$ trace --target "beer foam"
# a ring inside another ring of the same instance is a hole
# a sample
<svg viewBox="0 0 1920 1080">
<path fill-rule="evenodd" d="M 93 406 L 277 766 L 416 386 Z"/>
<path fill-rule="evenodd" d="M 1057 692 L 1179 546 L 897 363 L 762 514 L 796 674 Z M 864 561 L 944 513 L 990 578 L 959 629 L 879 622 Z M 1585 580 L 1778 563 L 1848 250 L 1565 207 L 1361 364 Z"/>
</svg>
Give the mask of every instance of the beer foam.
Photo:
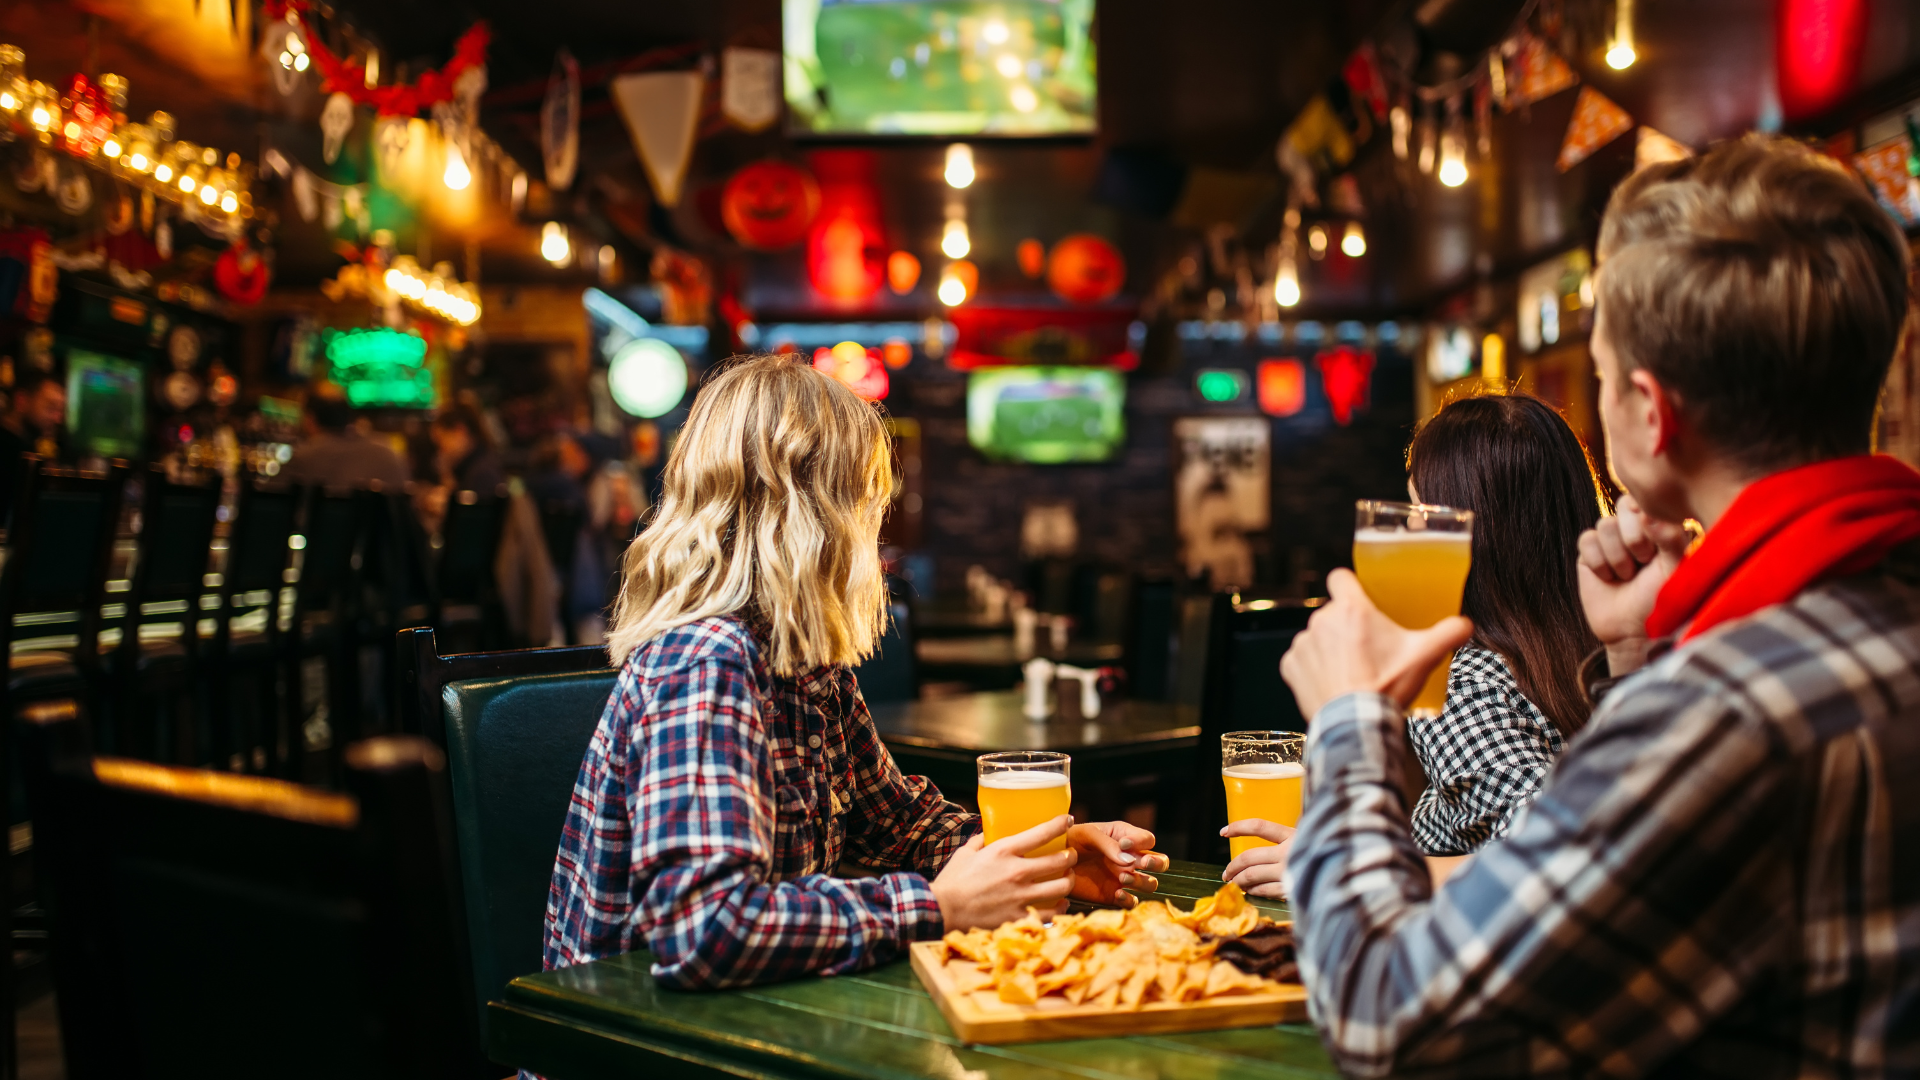
<svg viewBox="0 0 1920 1080">
<path fill-rule="evenodd" d="M 1304 778 L 1304 765 L 1299 762 L 1254 762 L 1223 768 L 1223 776 L 1246 780 L 1270 780 Z"/>
<path fill-rule="evenodd" d="M 1425 543 L 1452 542 L 1471 544 L 1471 534 L 1467 532 L 1422 530 L 1418 531 L 1368 528 L 1355 530 L 1355 542 L 1371 544 L 1386 543 Z"/>
<path fill-rule="evenodd" d="M 979 777 L 979 786 L 998 789 L 1042 789 L 1068 786 L 1069 780 L 1067 776 L 1059 772 L 1024 770 L 990 772 Z"/>
</svg>

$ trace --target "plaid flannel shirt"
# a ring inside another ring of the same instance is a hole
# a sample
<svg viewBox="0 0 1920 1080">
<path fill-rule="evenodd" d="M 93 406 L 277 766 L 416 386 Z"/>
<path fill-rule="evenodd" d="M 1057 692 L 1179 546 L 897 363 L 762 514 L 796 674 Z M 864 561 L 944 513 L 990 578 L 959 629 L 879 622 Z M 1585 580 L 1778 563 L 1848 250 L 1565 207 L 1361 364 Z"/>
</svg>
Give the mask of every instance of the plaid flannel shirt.
<svg viewBox="0 0 1920 1080">
<path fill-rule="evenodd" d="M 1381 695 L 1351 694 L 1328 703 L 1309 726 L 1307 806 L 1287 864 L 1311 1013 L 1337 1063 L 1351 1075 L 1546 1076 L 1912 1077 L 1920 1074 L 1920 788 L 1902 781 L 1920 775 L 1920 576 L 1897 557 L 1872 574 L 1816 585 L 1791 601 L 1701 634 L 1615 687 L 1575 739 L 1511 834 L 1486 845 L 1436 891 L 1411 834 L 1401 781 L 1409 766 L 1398 708 Z"/>
<path fill-rule="evenodd" d="M 1445 706 L 1438 718 L 1408 718 L 1408 741 L 1428 781 L 1410 816 L 1415 841 L 1428 855 L 1470 854 L 1494 837 L 1506 835 L 1517 815 L 1530 803 L 1565 746 L 1560 732 L 1522 692 L 1504 657 L 1490 650 L 1469 646 L 1458 649 L 1452 660 Z"/>
<path fill-rule="evenodd" d="M 562 834 L 547 908 L 544 962 L 548 970 L 651 946 L 656 979 L 673 988 L 712 988 L 860 969 L 898 956 L 907 942 L 940 936 L 944 923 L 927 880 L 980 828 L 978 818 L 945 800 L 925 777 L 904 777 L 879 739 L 851 671 L 826 667 L 792 680 L 770 676 L 753 633 L 739 620 L 714 617 L 674 629 L 644 643 L 627 660 L 585 757 Z M 832 878 L 844 855 L 881 876 L 856 879 Z"/>
</svg>

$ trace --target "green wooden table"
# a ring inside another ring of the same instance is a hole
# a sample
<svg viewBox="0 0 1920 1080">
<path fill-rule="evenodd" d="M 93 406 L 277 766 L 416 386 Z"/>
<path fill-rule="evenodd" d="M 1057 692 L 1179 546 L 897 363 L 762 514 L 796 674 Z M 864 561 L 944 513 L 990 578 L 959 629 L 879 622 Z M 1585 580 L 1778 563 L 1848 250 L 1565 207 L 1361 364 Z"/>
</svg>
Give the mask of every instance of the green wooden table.
<svg viewBox="0 0 1920 1080">
<path fill-rule="evenodd" d="M 1095 1080 L 1217 1080 L 1338 1076 L 1309 1024 L 1183 1034 L 974 1047 L 958 1041 L 905 960 L 861 973 L 723 992 L 689 993 L 661 989 L 649 975 L 650 955 L 636 954 L 516 979 L 490 1008 L 490 1052 L 496 1060 L 526 1068 L 553 1080 L 679 1076 L 907 1078 L 931 1077 L 949 1080 L 1035 1080 L 1067 1076 Z M 1178 861 L 1161 879 L 1161 896 L 1179 898 L 1184 906 L 1219 887 L 1219 867 Z M 1258 904 L 1275 918 L 1288 918 L 1285 904 Z"/>
</svg>

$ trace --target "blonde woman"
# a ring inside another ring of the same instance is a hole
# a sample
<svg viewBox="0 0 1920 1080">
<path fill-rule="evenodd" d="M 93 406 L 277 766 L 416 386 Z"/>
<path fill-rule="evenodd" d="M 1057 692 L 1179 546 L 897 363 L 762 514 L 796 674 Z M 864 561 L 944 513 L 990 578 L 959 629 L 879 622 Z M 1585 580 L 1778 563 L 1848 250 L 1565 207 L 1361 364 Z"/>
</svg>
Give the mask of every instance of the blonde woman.
<svg viewBox="0 0 1920 1080">
<path fill-rule="evenodd" d="M 1166 859 L 1152 852 L 1153 834 L 1125 824 L 1076 825 L 1066 816 L 983 847 L 978 818 L 944 799 L 926 778 L 903 776 L 878 738 L 849 666 L 870 654 L 884 628 L 885 593 L 876 540 L 893 478 L 889 444 L 877 413 L 844 386 L 807 366 L 775 356 L 738 360 L 706 382 L 667 464 L 659 513 L 625 556 L 625 583 L 614 607 L 608 646 L 622 672 L 581 769 L 560 846 L 547 910 L 545 964 L 551 969 L 648 947 L 663 985 L 706 989 L 859 969 L 903 955 L 906 943 L 1062 905 L 1067 896 L 1131 904 L 1123 888 L 1152 889 Z M 880 874 L 855 880 L 831 877 L 844 859 Z M 1064 834 L 1069 847 L 1055 856 L 1021 857 Z"/>
</svg>

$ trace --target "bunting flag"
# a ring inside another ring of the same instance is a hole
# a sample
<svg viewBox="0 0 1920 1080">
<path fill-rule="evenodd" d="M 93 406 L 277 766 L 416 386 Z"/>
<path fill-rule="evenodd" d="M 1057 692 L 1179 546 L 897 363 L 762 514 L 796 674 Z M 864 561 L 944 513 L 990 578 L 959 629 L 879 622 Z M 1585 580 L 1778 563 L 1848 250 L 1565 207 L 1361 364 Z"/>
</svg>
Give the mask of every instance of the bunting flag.
<svg viewBox="0 0 1920 1080">
<path fill-rule="evenodd" d="M 1634 128 L 1635 123 L 1628 113 L 1589 85 L 1581 88 L 1556 164 L 1558 171 L 1565 173 L 1603 146 Z"/>
<path fill-rule="evenodd" d="M 1651 164 L 1685 159 L 1694 156 L 1694 151 L 1684 144 L 1648 126 L 1643 125 L 1638 128 L 1634 167 L 1636 171 Z"/>
<path fill-rule="evenodd" d="M 771 126 L 779 117 L 781 102 L 781 54 L 775 51 L 730 46 L 723 51 L 721 101 L 722 111 L 727 120 L 742 130 L 756 132 Z"/>
<path fill-rule="evenodd" d="M 563 48 L 557 53 L 541 111 L 541 138 L 544 169 L 548 185 L 555 190 L 566 190 L 572 184 L 578 161 L 578 129 L 580 110 L 580 88 L 578 62 Z"/>
<path fill-rule="evenodd" d="M 325 36 L 315 34 L 305 20 L 313 5 L 307 0 L 268 0 L 263 10 L 267 20 L 286 20 L 298 27 L 305 46 L 321 79 L 323 93 L 345 93 L 355 103 L 372 107 L 378 115 L 413 116 L 434 105 L 455 99 L 455 85 L 466 71 L 484 66 L 491 32 L 485 22 L 477 22 L 456 40 L 453 57 L 442 69 L 423 71 L 413 82 L 371 86 L 366 77 L 364 59 L 338 56 L 327 46 Z"/>
<path fill-rule="evenodd" d="M 1545 41 L 1530 34 L 1524 34 L 1513 58 L 1514 69 L 1509 80 L 1506 109 L 1512 110 L 1546 98 L 1575 85 L 1579 80 L 1569 65 L 1550 48 Z"/>
<path fill-rule="evenodd" d="M 704 78 L 700 70 L 668 72 L 653 72 L 618 76 L 611 81 L 610 90 L 661 205 L 671 208 L 677 206 L 697 134 Z"/>
<path fill-rule="evenodd" d="M 1852 164 L 1887 210 L 1909 224 L 1920 219 L 1920 185 L 1907 171 L 1909 140 L 1903 136 L 1879 144 L 1853 156 Z"/>
</svg>

